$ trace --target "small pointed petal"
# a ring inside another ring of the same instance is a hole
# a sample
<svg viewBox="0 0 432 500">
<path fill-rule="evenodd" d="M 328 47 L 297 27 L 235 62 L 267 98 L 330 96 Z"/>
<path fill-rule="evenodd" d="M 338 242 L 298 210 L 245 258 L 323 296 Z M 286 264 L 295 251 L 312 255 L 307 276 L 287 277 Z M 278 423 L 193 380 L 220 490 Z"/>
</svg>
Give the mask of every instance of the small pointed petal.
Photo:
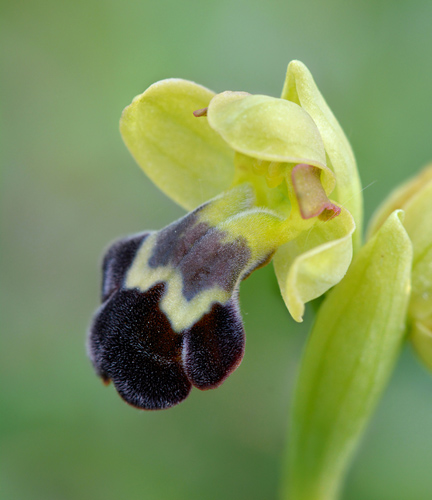
<svg viewBox="0 0 432 500">
<path fill-rule="evenodd" d="M 406 312 L 409 298 L 412 255 L 411 243 L 401 221 L 401 212 L 394 212 L 376 235 L 362 248 L 342 281 L 329 294 L 321 306 L 303 357 L 294 404 L 290 449 L 291 480 L 287 497 L 300 500 L 338 498 L 343 476 L 375 407 L 387 383 L 401 346 L 405 330 Z"/>
<path fill-rule="evenodd" d="M 360 179 L 351 147 L 342 129 L 321 94 L 311 74 L 305 65 L 299 61 L 293 61 L 289 64 L 281 98 L 299 105 L 310 115 L 319 130 L 329 161 L 328 165 L 334 172 L 337 180 L 337 184 L 332 197 L 336 202 L 346 207 L 354 217 L 357 229 L 353 237 L 355 250 L 359 247 L 361 242 L 363 211 Z"/>
<path fill-rule="evenodd" d="M 262 160 L 297 164 L 304 163 L 318 167 L 322 170 L 322 182 L 325 189 L 328 194 L 334 189 L 334 180 L 332 172 L 327 169 L 324 147 L 319 131 L 310 116 L 297 104 L 284 100 L 261 95 L 252 95 L 242 92 L 231 92 L 227 91 L 217 95 L 212 99 L 208 108 L 208 120 L 211 127 L 236 151 L 245 155 Z"/>
<path fill-rule="evenodd" d="M 183 356 L 183 361 L 187 376 L 194 386 L 202 390 L 214 388 L 220 385 L 239 365 L 244 355 L 245 337 L 241 317 L 236 304 L 237 299 L 232 298 L 227 304 L 223 305 L 215 303 L 209 313 L 205 314 L 192 328 L 185 333 Z"/>
<path fill-rule="evenodd" d="M 190 210 L 228 188 L 233 178 L 234 172 L 233 158 L 234 153 L 218 134 L 211 129 L 205 117 L 195 117 L 193 112 L 207 107 L 214 94 L 208 89 L 189 81 L 177 79 L 169 79 L 155 83 L 142 94 L 136 97 L 133 101 L 123 112 L 120 123 L 120 130 L 124 141 L 137 162 L 152 181 L 171 198 L 184 208 Z"/>
<path fill-rule="evenodd" d="M 320 296 L 340 281 L 345 274 L 351 262 L 352 256 L 352 244 L 351 237 L 355 228 L 354 220 L 348 211 L 343 207 L 339 216 L 328 221 L 318 221 L 309 231 L 305 231 L 295 239 L 282 246 L 277 250 L 273 259 L 276 274 L 283 298 L 290 313 L 296 321 L 302 321 L 306 303 Z"/>
</svg>

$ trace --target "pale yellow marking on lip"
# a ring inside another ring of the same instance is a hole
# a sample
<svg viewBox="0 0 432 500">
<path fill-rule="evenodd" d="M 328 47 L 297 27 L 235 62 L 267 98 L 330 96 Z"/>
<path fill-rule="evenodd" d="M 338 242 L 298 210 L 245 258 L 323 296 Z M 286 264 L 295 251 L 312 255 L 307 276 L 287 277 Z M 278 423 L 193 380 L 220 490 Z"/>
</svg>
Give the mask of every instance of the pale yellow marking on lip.
<svg viewBox="0 0 432 500">
<path fill-rule="evenodd" d="M 196 295 L 188 302 L 182 294 L 183 283 L 180 271 L 174 270 L 168 283 L 168 288 L 161 302 L 160 307 L 169 319 L 174 331 L 179 332 L 192 326 L 205 314 L 211 311 L 211 306 L 215 303 L 225 304 L 229 299 L 231 294 L 218 287 L 203 290 Z"/>
<path fill-rule="evenodd" d="M 182 295 L 183 283 L 181 272 L 169 265 L 153 268 L 148 265 L 157 237 L 156 232 L 147 238 L 138 252 L 127 275 L 125 284 L 128 289 L 136 288 L 144 293 L 158 283 L 164 282 L 167 290 L 160 304 L 161 310 L 165 313 L 174 331 L 178 333 L 192 326 L 205 314 L 211 310 L 211 306 L 215 303 L 225 304 L 229 299 L 231 294 L 216 286 L 198 293 L 189 301 Z"/>
</svg>

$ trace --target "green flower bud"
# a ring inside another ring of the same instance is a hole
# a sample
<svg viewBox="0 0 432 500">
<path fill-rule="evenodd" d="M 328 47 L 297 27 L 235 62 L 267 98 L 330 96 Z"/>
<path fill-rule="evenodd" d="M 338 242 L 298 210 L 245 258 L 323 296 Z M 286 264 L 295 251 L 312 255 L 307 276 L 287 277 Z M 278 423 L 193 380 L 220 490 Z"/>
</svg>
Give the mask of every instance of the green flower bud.
<svg viewBox="0 0 432 500">
<path fill-rule="evenodd" d="M 404 209 L 406 215 L 403 223 L 410 238 L 413 246 L 412 287 L 408 313 L 410 339 L 417 353 L 427 366 L 432 370 L 432 222 L 432 166 L 428 166 L 415 177 L 394 191 L 384 203 L 378 209 L 371 223 L 369 230 L 370 235 L 375 232 L 389 212 L 396 208 Z"/>
</svg>

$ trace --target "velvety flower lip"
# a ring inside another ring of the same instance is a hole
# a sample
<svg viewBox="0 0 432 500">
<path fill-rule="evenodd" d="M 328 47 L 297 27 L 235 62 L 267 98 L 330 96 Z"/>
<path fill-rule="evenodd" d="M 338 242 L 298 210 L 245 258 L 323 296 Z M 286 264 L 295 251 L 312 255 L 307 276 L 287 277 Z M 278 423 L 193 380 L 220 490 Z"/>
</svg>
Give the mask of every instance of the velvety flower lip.
<svg viewBox="0 0 432 500">
<path fill-rule="evenodd" d="M 274 242 L 265 241 L 260 248 L 250 248 L 248 240 L 241 235 L 243 222 L 251 215 L 261 223 L 282 224 L 281 220 L 265 212 L 258 214 L 256 209 L 247 209 L 253 199 L 251 190 L 243 186 L 200 207 L 183 218 L 158 232 L 144 233 L 118 241 L 112 245 L 106 254 L 103 265 L 102 305 L 94 317 L 89 336 L 89 353 L 96 370 L 104 381 L 113 381 L 120 395 L 131 405 L 145 409 L 163 409 L 178 403 L 188 395 L 192 386 L 203 390 L 217 387 L 239 365 L 244 353 L 244 331 L 238 304 L 238 288 L 240 281 L 265 262 L 274 251 Z M 239 221 L 231 216 L 238 209 L 243 210 Z M 218 226 L 210 225 L 216 214 L 219 220 Z"/>
<path fill-rule="evenodd" d="M 203 390 L 216 387 L 239 365 L 244 353 L 244 332 L 238 304 L 239 285 L 251 272 L 273 260 L 282 295 L 295 321 L 302 321 L 305 303 L 323 294 L 344 276 L 352 257 L 352 239 L 357 220 L 361 224 L 361 211 L 352 200 L 359 185 L 355 164 L 349 145 L 340 127 L 322 98 L 307 68 L 298 61 L 289 65 L 282 98 L 228 91 L 217 94 L 192 82 L 172 78 L 155 83 L 129 105 L 122 114 L 120 128 L 124 141 L 139 165 L 158 187 L 191 213 L 161 230 L 141 234 L 118 241 L 107 251 L 103 266 L 102 305 L 94 317 L 89 336 L 89 353 L 96 370 L 104 381 L 112 380 L 121 396 L 131 405 L 145 409 L 161 409 L 175 405 L 186 397 L 193 386 Z M 357 211 L 353 217 L 344 202 Z"/>
</svg>

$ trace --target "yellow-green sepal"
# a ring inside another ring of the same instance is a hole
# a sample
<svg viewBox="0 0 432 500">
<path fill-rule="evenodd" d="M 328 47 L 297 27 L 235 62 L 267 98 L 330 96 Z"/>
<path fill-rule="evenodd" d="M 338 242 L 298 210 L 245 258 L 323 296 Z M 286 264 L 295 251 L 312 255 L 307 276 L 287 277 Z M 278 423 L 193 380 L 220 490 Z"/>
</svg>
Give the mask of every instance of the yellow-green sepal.
<svg viewBox="0 0 432 500">
<path fill-rule="evenodd" d="M 350 145 L 341 127 L 320 92 L 311 74 L 305 65 L 299 61 L 293 61 L 289 64 L 282 93 L 282 98 L 299 105 L 310 115 L 317 127 L 321 136 L 327 156 L 327 166 L 333 170 L 336 176 L 337 184 L 332 196 L 335 201 L 345 207 L 353 215 L 357 228 L 353 236 L 354 251 L 360 247 L 361 243 L 363 212 L 361 185 L 354 155 Z"/>
<path fill-rule="evenodd" d="M 302 321 L 306 303 L 320 296 L 340 281 L 345 274 L 351 262 L 352 256 L 352 235 L 355 229 L 354 219 L 346 209 L 342 208 L 341 213 L 335 218 L 325 221 L 318 220 L 312 227 L 278 249 L 273 259 L 276 274 L 283 298 L 290 313 L 296 321 Z"/>
<path fill-rule="evenodd" d="M 212 91 L 195 83 L 179 79 L 167 79 L 153 84 L 142 94 L 136 97 L 133 101 L 123 112 L 120 123 L 120 129 L 123 139 L 136 161 L 148 176 L 160 189 L 181 206 L 189 211 L 228 188 L 234 176 L 234 152 L 208 124 L 206 117 L 194 117 L 193 112 L 207 106 L 214 95 Z"/>
<path fill-rule="evenodd" d="M 399 352 L 405 329 L 406 313 L 410 291 L 410 276 L 412 260 L 412 245 L 401 221 L 402 212 L 393 213 L 374 237 L 360 250 L 343 280 L 331 290 L 320 308 L 303 358 L 294 402 L 289 461 L 291 476 L 283 497 L 299 500 L 332 500 L 338 497 L 343 476 L 364 429 L 387 382 Z"/>
<path fill-rule="evenodd" d="M 228 91 L 217 95 L 211 100 L 207 113 L 209 124 L 235 151 L 256 159 L 273 162 L 294 164 L 303 163 L 315 166 L 322 169 L 321 180 L 327 195 L 333 190 L 335 183 L 333 174 L 326 166 L 326 159 L 324 147 L 319 131 L 310 116 L 297 104 L 281 99 L 260 95 L 251 95 L 244 92 L 232 92 Z"/>
</svg>

